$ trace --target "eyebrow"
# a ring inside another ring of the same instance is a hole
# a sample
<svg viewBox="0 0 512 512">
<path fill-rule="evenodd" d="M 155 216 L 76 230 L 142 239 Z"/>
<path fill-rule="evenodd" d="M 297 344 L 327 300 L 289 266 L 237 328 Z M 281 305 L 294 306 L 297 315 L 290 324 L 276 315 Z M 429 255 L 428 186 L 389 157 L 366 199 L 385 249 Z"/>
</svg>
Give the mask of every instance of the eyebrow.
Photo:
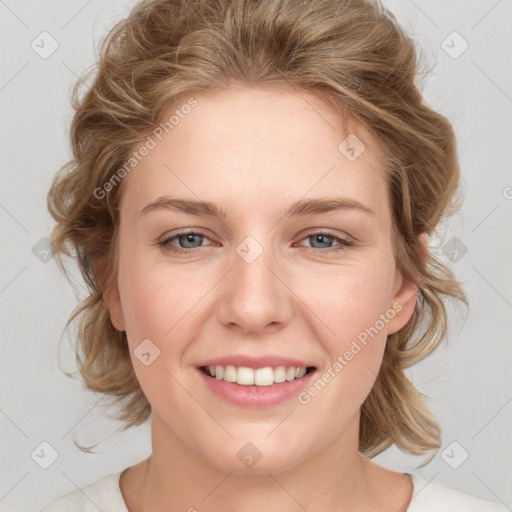
<svg viewBox="0 0 512 512">
<path fill-rule="evenodd" d="M 330 198 L 318 198 L 306 200 L 302 199 L 295 202 L 283 213 L 283 217 L 294 216 L 301 216 L 327 213 L 342 210 L 354 210 L 375 216 L 375 212 L 368 207 L 353 199 L 342 197 L 332 197 Z M 162 196 L 147 205 L 141 210 L 141 214 L 146 214 L 150 212 L 163 209 L 167 209 L 181 212 L 186 214 L 198 216 L 209 216 L 224 220 L 226 216 L 226 212 L 221 208 L 215 204 L 207 201 L 201 201 L 173 198 L 169 196 Z"/>
</svg>

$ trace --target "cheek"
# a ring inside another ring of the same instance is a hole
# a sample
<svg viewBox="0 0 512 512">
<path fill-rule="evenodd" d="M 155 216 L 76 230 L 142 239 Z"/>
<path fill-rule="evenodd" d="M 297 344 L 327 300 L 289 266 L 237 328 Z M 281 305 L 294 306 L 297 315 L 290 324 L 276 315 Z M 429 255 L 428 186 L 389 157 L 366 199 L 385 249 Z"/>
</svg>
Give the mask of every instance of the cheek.
<svg viewBox="0 0 512 512">
<path fill-rule="evenodd" d="M 135 373 L 145 395 L 156 410 L 165 409 L 165 404 L 183 402 L 185 408 L 187 401 L 179 387 L 172 377 L 177 376 L 182 354 L 191 335 L 190 318 L 194 311 L 189 302 L 195 298 L 195 291 L 192 295 L 184 291 L 183 285 L 177 277 L 180 272 L 171 273 L 151 263 L 141 255 L 133 254 L 129 257 L 119 261 L 119 284 L 123 313 L 130 352 Z M 147 352 L 149 356 L 145 363 L 144 356 Z"/>
<path fill-rule="evenodd" d="M 125 277 L 120 271 L 119 280 L 124 283 L 121 293 L 122 305 L 126 328 L 128 334 L 134 342 L 145 338 L 156 339 L 162 336 L 162 332 L 167 331 L 171 326 L 172 316 L 168 313 L 174 309 L 170 296 L 162 297 L 162 286 L 158 287 L 152 278 L 151 272 L 138 272 L 137 268 L 132 268 Z"/>
<path fill-rule="evenodd" d="M 385 338 L 387 323 L 379 320 L 383 315 L 390 314 L 392 307 L 394 276 L 394 267 L 382 259 L 380 262 L 371 262 L 331 269 L 323 274 L 317 273 L 314 280 L 308 283 L 307 290 L 308 298 L 304 301 L 309 304 L 325 327 L 322 339 L 328 340 L 329 352 L 346 349 L 352 339 L 356 339 L 361 334 L 362 339 L 369 328 L 374 333 L 372 327 L 376 327 L 380 335 Z"/>
<path fill-rule="evenodd" d="M 121 234 L 119 248 L 118 281 L 125 328 L 132 353 L 135 348 L 145 339 L 149 339 L 159 346 L 161 335 L 171 328 L 172 322 L 171 312 L 175 309 L 172 299 L 173 291 L 168 289 L 168 284 L 162 278 L 158 269 L 151 261 L 144 257 L 144 251 L 141 247 L 141 242 L 130 238 L 121 230 Z"/>
<path fill-rule="evenodd" d="M 326 367 L 320 371 L 320 380 L 312 394 L 327 388 L 331 389 L 324 396 L 323 402 L 329 407 L 341 403 L 357 408 L 364 400 L 372 387 L 380 368 L 387 338 L 387 325 L 397 313 L 392 307 L 393 300 L 394 270 L 393 259 L 381 259 L 377 262 L 349 266 L 323 276 L 316 276 L 315 285 L 310 291 L 308 303 L 322 321 L 317 323 L 319 330 L 315 333 L 327 354 Z"/>
<path fill-rule="evenodd" d="M 207 301 L 205 297 L 215 284 L 215 277 L 212 272 L 207 273 L 190 270 L 183 265 L 170 265 L 164 261 L 156 261 L 140 250 L 130 252 L 127 246 L 125 253 L 130 255 L 119 260 L 119 287 L 126 330 L 132 352 L 143 339 L 150 339 L 163 351 L 171 355 L 174 362 L 178 361 L 175 355 L 180 353 L 194 336 L 201 323 L 196 320 Z"/>
</svg>

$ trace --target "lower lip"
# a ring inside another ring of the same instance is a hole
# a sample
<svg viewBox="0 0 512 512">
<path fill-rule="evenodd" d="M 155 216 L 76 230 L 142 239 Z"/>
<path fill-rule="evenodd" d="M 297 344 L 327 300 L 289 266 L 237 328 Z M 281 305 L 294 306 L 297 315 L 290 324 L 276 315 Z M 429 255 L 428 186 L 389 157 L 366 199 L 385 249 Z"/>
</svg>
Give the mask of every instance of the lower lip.
<svg viewBox="0 0 512 512">
<path fill-rule="evenodd" d="M 310 382 L 316 371 L 311 371 L 301 378 L 269 386 L 258 386 L 254 385 L 250 386 L 231 383 L 210 377 L 198 368 L 198 372 L 208 388 L 216 395 L 226 401 L 234 405 L 244 407 L 254 407 L 258 408 L 269 407 L 282 403 L 299 394 Z"/>
</svg>

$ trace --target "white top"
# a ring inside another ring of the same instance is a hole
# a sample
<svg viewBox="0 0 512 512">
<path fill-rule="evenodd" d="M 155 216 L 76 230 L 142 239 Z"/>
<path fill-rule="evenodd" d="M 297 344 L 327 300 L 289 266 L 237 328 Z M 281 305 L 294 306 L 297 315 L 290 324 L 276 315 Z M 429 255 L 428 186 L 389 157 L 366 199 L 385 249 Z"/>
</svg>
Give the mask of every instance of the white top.
<svg viewBox="0 0 512 512">
<path fill-rule="evenodd" d="M 411 477 L 413 484 L 413 497 L 406 512 L 510 512 L 506 506 L 494 502 L 483 500 L 436 483 L 430 483 L 415 474 L 404 473 Z M 97 481 L 85 486 L 80 490 L 69 492 L 46 506 L 41 512 L 97 512 L 101 510 L 107 512 L 129 512 L 124 502 L 119 485 L 121 472 L 109 474 Z"/>
</svg>

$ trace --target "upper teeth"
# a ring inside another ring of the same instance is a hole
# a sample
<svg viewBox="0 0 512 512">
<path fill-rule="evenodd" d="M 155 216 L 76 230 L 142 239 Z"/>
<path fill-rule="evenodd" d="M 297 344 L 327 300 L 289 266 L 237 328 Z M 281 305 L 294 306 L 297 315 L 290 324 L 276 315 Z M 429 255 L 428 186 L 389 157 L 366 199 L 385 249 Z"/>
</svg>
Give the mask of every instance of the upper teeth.
<svg viewBox="0 0 512 512">
<path fill-rule="evenodd" d="M 275 368 L 269 367 L 254 369 L 247 367 L 236 367 L 231 365 L 223 366 L 218 365 L 207 367 L 211 376 L 223 381 L 245 385 L 269 386 L 275 383 L 281 383 L 303 377 L 306 373 L 306 367 L 290 367 L 280 366 Z"/>
</svg>

